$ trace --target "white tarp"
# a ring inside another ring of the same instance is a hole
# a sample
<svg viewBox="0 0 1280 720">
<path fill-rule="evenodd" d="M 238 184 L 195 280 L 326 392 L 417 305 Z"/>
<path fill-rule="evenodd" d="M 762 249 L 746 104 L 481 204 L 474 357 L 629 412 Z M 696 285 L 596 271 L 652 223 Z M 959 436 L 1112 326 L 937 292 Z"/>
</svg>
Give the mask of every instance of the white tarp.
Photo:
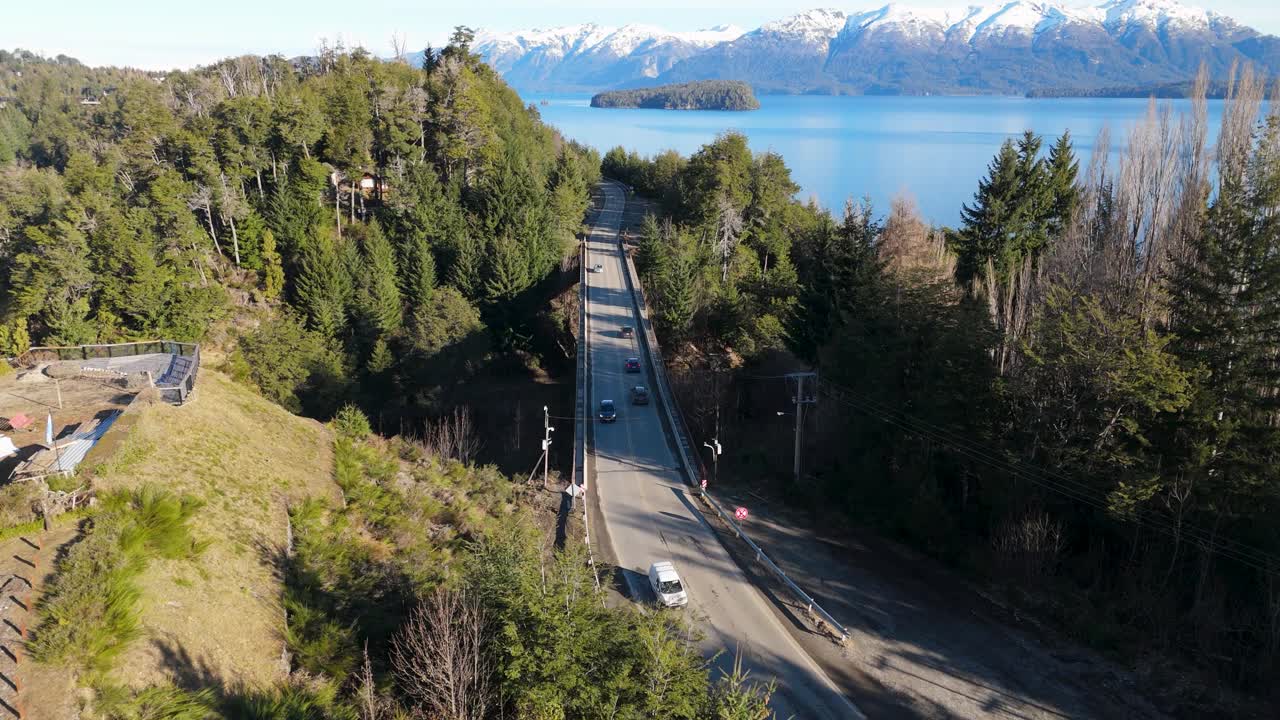
<svg viewBox="0 0 1280 720">
<path fill-rule="evenodd" d="M 5 458 L 17 454 L 17 448 L 11 439 L 7 436 L 0 435 L 0 458 Z"/>
</svg>

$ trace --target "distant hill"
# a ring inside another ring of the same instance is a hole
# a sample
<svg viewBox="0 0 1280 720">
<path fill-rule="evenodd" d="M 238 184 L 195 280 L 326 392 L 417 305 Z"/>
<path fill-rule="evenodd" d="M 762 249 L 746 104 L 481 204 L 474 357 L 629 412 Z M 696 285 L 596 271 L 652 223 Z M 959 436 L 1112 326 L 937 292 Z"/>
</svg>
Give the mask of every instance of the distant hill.
<svg viewBox="0 0 1280 720">
<path fill-rule="evenodd" d="M 593 96 L 590 106 L 601 108 L 644 108 L 648 109 L 744 111 L 759 109 L 760 105 L 749 85 L 739 81 L 697 81 L 688 83 L 636 89 L 608 91 Z"/>
<path fill-rule="evenodd" d="M 1280 38 L 1262 34 L 1223 15 L 1170 0 L 1114 0 L 1089 8 L 1016 0 L 1008 3 L 957 10 L 921 9 L 895 4 L 860 13 L 816 8 L 745 32 L 727 26 L 691 33 L 678 33 L 648 26 L 603 27 L 591 24 L 525 32 L 478 33 L 472 48 L 518 89 L 528 91 L 593 91 L 715 79 L 746 81 L 758 92 L 840 94 L 1017 94 L 1064 88 L 1083 93 L 1114 87 L 1154 87 L 1190 82 L 1203 62 L 1215 80 L 1224 79 L 1234 61 L 1251 61 L 1271 75 L 1280 74 Z"/>
</svg>

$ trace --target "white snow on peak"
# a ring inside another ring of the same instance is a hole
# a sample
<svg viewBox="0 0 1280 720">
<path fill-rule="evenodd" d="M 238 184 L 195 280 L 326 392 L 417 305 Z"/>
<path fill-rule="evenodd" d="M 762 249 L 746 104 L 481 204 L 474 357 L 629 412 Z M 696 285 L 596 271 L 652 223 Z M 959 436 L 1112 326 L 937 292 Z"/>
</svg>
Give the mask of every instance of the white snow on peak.
<svg viewBox="0 0 1280 720">
<path fill-rule="evenodd" d="M 923 8 L 891 4 L 875 10 L 851 14 L 843 32 L 851 34 L 892 30 L 905 35 L 923 38 L 927 36 L 944 36 L 964 42 L 970 42 L 976 37 L 1013 31 L 1033 35 L 1053 28 L 1070 21 L 1089 21 L 1087 16 L 1078 11 L 1042 3 L 1018 0 L 997 5 L 981 6 L 974 5 L 963 9 L 945 8 Z"/>
<path fill-rule="evenodd" d="M 853 36 L 881 32 L 893 32 L 927 41 L 973 42 L 976 38 L 997 37 L 1011 32 L 1035 36 L 1070 23 L 1081 23 L 1114 32 L 1137 26 L 1192 31 L 1226 21 L 1224 16 L 1172 0 L 1107 0 L 1103 4 L 1083 7 L 1075 3 L 1098 0 L 1006 0 L 995 4 L 970 6 L 964 9 L 924 7 L 893 3 L 874 9 L 849 13 L 837 9 L 815 8 L 758 27 L 749 36 L 771 35 L 823 49 L 838 36 Z M 727 25 L 694 31 L 672 31 L 652 25 L 634 24 L 618 27 L 585 24 L 512 32 L 479 32 L 473 46 L 485 57 L 515 57 L 534 52 L 563 58 L 584 54 L 604 54 L 623 57 L 668 44 L 684 43 L 700 50 L 744 36 L 743 29 Z"/>
<path fill-rule="evenodd" d="M 1212 21 L 1221 17 L 1216 13 L 1203 9 L 1182 4 L 1174 0 L 1110 0 L 1097 8 L 1103 22 L 1108 28 L 1122 27 L 1128 25 L 1141 25 L 1151 28 L 1165 27 L 1170 25 L 1180 28 L 1189 28 L 1208 27 Z"/>
<path fill-rule="evenodd" d="M 845 32 L 873 32 L 890 29 L 906 34 L 918 36 L 944 32 L 952 26 L 968 17 L 974 9 L 962 11 L 940 8 L 921 8 L 905 6 L 895 3 L 870 11 L 851 14 L 845 26 Z"/>
<path fill-rule="evenodd" d="M 784 19 L 764 24 L 755 32 L 760 33 L 774 33 L 792 37 L 799 37 L 807 42 L 820 43 L 827 43 L 839 33 L 845 25 L 847 16 L 843 11 L 819 8 L 802 12 Z"/>
<path fill-rule="evenodd" d="M 504 50 L 525 52 L 538 51 L 552 55 L 567 55 L 604 52 L 623 57 L 644 46 L 676 42 L 683 42 L 702 48 L 735 39 L 744 33 L 736 26 L 724 25 L 697 31 L 670 31 L 652 25 L 632 24 L 617 28 L 589 23 L 585 24 L 524 31 L 502 32 L 480 31 L 472 45 L 483 54 L 495 54 Z"/>
<path fill-rule="evenodd" d="M 1087 7 L 1031 0 L 1012 0 L 993 5 L 972 5 L 964 9 L 917 7 L 893 3 L 876 9 L 851 13 L 842 29 L 845 35 L 890 31 L 921 38 L 936 36 L 940 33 L 949 38 L 970 42 L 976 38 L 1015 32 L 1034 36 L 1070 23 L 1079 23 L 1112 29 L 1135 23 L 1157 28 L 1172 24 L 1179 29 L 1205 27 L 1222 17 L 1213 12 L 1184 5 L 1174 0 L 1110 0 L 1102 5 Z M 765 26 L 761 30 L 775 29 L 808 13 Z"/>
<path fill-rule="evenodd" d="M 487 48 L 518 48 L 525 51 L 540 50 L 553 54 L 567 54 L 585 47 L 593 47 L 615 30 L 613 28 L 603 27 L 593 23 L 577 25 L 509 32 L 496 32 L 482 31 L 478 32 L 472 45 L 483 52 Z"/>
</svg>

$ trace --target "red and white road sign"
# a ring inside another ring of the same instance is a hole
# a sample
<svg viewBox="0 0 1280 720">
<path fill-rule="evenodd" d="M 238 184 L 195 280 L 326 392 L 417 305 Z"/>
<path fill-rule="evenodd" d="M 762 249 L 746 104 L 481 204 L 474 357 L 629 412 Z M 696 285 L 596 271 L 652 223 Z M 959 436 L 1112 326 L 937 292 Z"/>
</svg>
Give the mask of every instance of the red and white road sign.
<svg viewBox="0 0 1280 720">
<path fill-rule="evenodd" d="M 703 477 L 700 481 L 700 486 L 703 491 L 707 488 L 707 481 L 705 477 Z"/>
<path fill-rule="evenodd" d="M 740 506 L 735 508 L 735 518 L 740 521 L 745 520 L 748 516 L 748 509 Z"/>
</svg>

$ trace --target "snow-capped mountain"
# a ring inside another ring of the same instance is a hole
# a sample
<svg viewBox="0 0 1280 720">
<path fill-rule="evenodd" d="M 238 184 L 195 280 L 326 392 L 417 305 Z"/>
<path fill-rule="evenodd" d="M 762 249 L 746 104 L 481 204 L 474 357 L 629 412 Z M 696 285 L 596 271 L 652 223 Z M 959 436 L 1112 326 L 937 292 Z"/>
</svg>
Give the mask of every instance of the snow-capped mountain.
<svg viewBox="0 0 1280 720">
<path fill-rule="evenodd" d="M 656 78 L 678 62 L 712 46 L 735 39 L 743 34 L 740 29 L 728 25 L 690 32 L 671 31 L 648 25 L 630 25 L 614 28 L 589 23 L 527 32 L 479 32 L 471 47 L 517 88 L 592 89 L 613 87 Z"/>
<path fill-rule="evenodd" d="M 704 79 L 745 80 L 762 92 L 822 93 L 1016 93 L 1062 87 L 1085 89 L 1180 82 L 1192 78 L 1203 62 L 1217 79 L 1223 77 L 1233 62 L 1249 59 L 1273 75 L 1280 71 L 1280 39 L 1261 34 L 1215 12 L 1167 0 L 1114 0 L 1088 7 L 1030 0 L 1011 1 L 956 10 L 892 4 L 869 10 L 814 9 L 765 24 L 747 33 L 730 26 L 695 32 L 673 32 L 650 26 L 631 25 L 619 28 L 584 25 L 529 32 L 478 34 L 473 48 L 518 88 L 529 90 L 601 89 Z"/>
</svg>

